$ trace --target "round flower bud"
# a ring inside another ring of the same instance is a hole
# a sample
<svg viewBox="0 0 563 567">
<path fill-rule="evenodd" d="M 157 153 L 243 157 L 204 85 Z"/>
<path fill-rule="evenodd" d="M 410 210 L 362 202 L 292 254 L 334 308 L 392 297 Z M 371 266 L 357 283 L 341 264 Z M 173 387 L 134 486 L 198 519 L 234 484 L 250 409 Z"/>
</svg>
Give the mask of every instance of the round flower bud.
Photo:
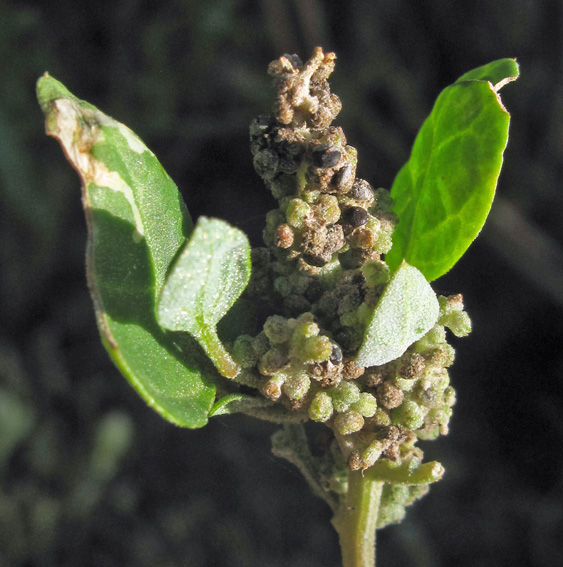
<svg viewBox="0 0 563 567">
<path fill-rule="evenodd" d="M 375 413 L 374 416 L 370 419 L 370 423 L 372 423 L 377 426 L 384 427 L 391 425 L 391 420 L 389 415 L 387 411 L 383 410 L 382 408 L 378 408 Z"/>
<path fill-rule="evenodd" d="M 450 407 L 454 405 L 456 401 L 456 394 L 454 389 L 452 386 L 448 386 L 444 391 L 443 398 L 444 404 Z"/>
<path fill-rule="evenodd" d="M 318 336 L 307 338 L 300 351 L 302 361 L 308 363 L 328 361 L 332 353 L 333 344 L 329 337 L 323 335 Z"/>
<path fill-rule="evenodd" d="M 267 352 L 270 347 L 269 341 L 267 337 L 264 332 L 260 332 L 252 341 L 252 347 L 257 358 L 264 356 L 263 355 Z"/>
<path fill-rule="evenodd" d="M 274 315 L 267 318 L 264 324 L 264 332 L 272 345 L 281 344 L 288 342 L 292 335 L 293 331 L 290 327 L 287 320 L 283 317 L 278 315 Z"/>
<path fill-rule="evenodd" d="M 288 223 L 295 228 L 304 228 L 306 220 L 311 214 L 311 208 L 306 202 L 299 198 L 295 198 L 290 201 L 286 211 L 286 218 Z"/>
<path fill-rule="evenodd" d="M 360 391 L 357 385 L 352 382 L 344 381 L 331 391 L 334 409 L 338 412 L 343 412 L 347 410 L 351 404 L 352 404 L 360 400 Z"/>
<path fill-rule="evenodd" d="M 373 417 L 377 410 L 377 402 L 375 397 L 371 394 L 366 392 L 362 392 L 357 402 L 351 404 L 350 409 L 358 412 L 364 417 Z"/>
<path fill-rule="evenodd" d="M 309 377 L 306 373 L 297 373 L 288 375 L 282 387 L 282 391 L 292 400 L 300 400 L 304 398 L 308 392 L 310 387 L 311 381 Z"/>
<path fill-rule="evenodd" d="M 260 359 L 258 365 L 258 369 L 260 373 L 266 376 L 270 376 L 276 373 L 280 370 L 288 365 L 289 361 L 288 355 L 284 350 L 277 348 L 272 348 L 265 353 Z"/>
<path fill-rule="evenodd" d="M 302 196 L 304 201 L 310 205 L 315 204 L 318 202 L 320 195 L 320 191 L 318 190 L 308 190 L 310 191 L 305 191 Z"/>
<path fill-rule="evenodd" d="M 392 418 L 393 424 L 402 426 L 410 430 L 415 430 L 419 428 L 423 425 L 426 412 L 424 408 L 412 401 L 406 401 L 393 411 L 392 412 Z"/>
<path fill-rule="evenodd" d="M 356 180 L 347 196 L 359 201 L 365 202 L 371 204 L 374 199 L 374 193 L 369 183 L 362 179 L 356 179 Z"/>
<path fill-rule="evenodd" d="M 328 393 L 323 391 L 324 392 L 318 392 L 313 399 L 309 408 L 309 415 L 312 420 L 319 422 L 326 422 L 333 415 L 333 407 L 332 400 Z"/>
<path fill-rule="evenodd" d="M 393 384 L 389 382 L 384 382 L 377 387 L 377 396 L 378 400 L 385 408 L 390 409 L 396 408 L 401 405 L 403 401 L 404 395 L 402 390 Z"/>
<path fill-rule="evenodd" d="M 350 410 L 343 413 L 341 413 L 336 416 L 334 420 L 334 427 L 336 431 L 343 435 L 348 435 L 360 431 L 364 425 L 364 419 L 357 411 Z"/>
<path fill-rule="evenodd" d="M 318 213 L 318 218 L 328 224 L 334 224 L 340 219 L 341 212 L 337 198 L 333 195 L 328 195 L 324 194 L 319 197 L 319 200 L 317 205 Z"/>
<path fill-rule="evenodd" d="M 319 333 L 319 328 L 316 322 L 315 322 L 313 314 L 308 312 L 309 313 L 304 313 L 296 319 L 290 320 L 289 324 L 294 328 L 294 340 L 299 341 L 302 339 L 318 335 Z"/>
<path fill-rule="evenodd" d="M 284 223 L 277 227 L 275 234 L 275 245 L 279 248 L 286 249 L 291 247 L 294 241 L 294 233 L 291 227 L 288 224 Z"/>
<path fill-rule="evenodd" d="M 254 366 L 258 359 L 252 345 L 253 343 L 253 338 L 248 335 L 240 335 L 235 341 L 233 345 L 232 352 L 233 359 L 243 368 L 248 368 Z"/>
</svg>

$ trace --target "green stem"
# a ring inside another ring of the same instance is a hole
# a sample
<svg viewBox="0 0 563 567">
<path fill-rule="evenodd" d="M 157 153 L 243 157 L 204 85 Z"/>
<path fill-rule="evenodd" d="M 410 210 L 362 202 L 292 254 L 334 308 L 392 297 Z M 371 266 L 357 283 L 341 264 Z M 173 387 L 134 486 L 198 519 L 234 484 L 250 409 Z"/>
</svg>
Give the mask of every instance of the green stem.
<svg viewBox="0 0 563 567">
<path fill-rule="evenodd" d="M 384 482 L 375 481 L 363 476 L 360 471 L 350 471 L 348 475 L 348 491 L 333 519 L 332 522 L 339 535 L 343 561 L 343 567 L 375 567 L 375 535 L 382 489 Z"/>
</svg>

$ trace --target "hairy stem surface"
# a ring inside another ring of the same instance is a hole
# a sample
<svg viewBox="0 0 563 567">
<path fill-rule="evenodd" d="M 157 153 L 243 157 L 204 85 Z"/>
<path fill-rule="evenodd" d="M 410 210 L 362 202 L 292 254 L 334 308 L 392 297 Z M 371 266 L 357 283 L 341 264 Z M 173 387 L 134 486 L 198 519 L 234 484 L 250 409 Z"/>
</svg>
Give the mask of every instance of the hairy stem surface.
<svg viewBox="0 0 563 567">
<path fill-rule="evenodd" d="M 381 496 L 384 483 L 371 480 L 363 476 L 360 471 L 350 471 L 348 476 L 349 484 L 348 492 L 339 509 L 333 518 L 332 522 L 339 535 L 343 561 L 343 567 L 375 567 L 375 534 Z"/>
</svg>

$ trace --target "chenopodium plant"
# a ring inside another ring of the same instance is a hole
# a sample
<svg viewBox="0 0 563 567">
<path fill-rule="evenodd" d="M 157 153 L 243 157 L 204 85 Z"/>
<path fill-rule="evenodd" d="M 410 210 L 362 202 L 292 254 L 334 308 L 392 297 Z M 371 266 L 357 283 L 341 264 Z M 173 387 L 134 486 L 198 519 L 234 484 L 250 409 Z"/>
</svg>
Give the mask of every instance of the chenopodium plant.
<svg viewBox="0 0 563 567">
<path fill-rule="evenodd" d="M 410 158 L 397 175 L 390 192 L 357 177 L 358 152 L 349 144 L 341 127 L 331 125 L 342 105 L 326 81 L 334 69 L 335 55 L 318 49 L 305 65 L 296 55 L 285 55 L 268 66 L 277 93 L 272 115 L 255 118 L 249 130 L 254 167 L 280 205 L 265 216 L 264 247 L 251 249 L 244 233 L 223 221 L 202 217 L 194 225 L 175 185 L 149 149 L 131 130 L 75 96 L 47 73 L 38 81 L 38 97 L 46 118 L 47 133 L 57 138 L 82 181 L 82 198 L 88 226 L 87 273 L 102 341 L 116 365 L 150 406 L 176 425 L 192 428 L 204 426 L 210 417 L 238 412 L 284 425 L 272 438 L 274 453 L 297 465 L 312 488 L 334 511 L 333 523 L 339 535 L 345 567 L 374 565 L 375 530 L 402 519 L 407 505 L 424 495 L 445 470 L 438 462 L 425 462 L 417 442 L 446 434 L 456 396 L 447 371 L 455 356 L 444 329 L 462 337 L 471 331 L 461 294 L 437 297 L 429 283 L 447 272 L 461 257 L 482 227 L 493 199 L 508 136 L 509 116 L 498 95 L 502 86 L 518 77 L 518 66 L 513 59 L 502 59 L 469 72 L 442 91 L 416 138 Z M 311 448 L 311 431 L 304 428 L 306 421 L 322 424 L 327 434 L 321 447 Z"/>
</svg>

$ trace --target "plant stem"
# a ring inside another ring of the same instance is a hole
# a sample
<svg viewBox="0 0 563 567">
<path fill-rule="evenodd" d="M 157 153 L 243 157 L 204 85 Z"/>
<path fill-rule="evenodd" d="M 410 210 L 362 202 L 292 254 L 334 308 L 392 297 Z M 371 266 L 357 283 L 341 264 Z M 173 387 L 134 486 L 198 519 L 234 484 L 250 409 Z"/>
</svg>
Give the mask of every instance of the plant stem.
<svg viewBox="0 0 563 567">
<path fill-rule="evenodd" d="M 360 471 L 350 471 L 348 475 L 349 485 L 347 494 L 333 518 L 332 522 L 339 535 L 343 561 L 343 567 L 375 567 L 375 535 L 383 484 L 383 482 L 371 480 L 363 476 Z"/>
</svg>

